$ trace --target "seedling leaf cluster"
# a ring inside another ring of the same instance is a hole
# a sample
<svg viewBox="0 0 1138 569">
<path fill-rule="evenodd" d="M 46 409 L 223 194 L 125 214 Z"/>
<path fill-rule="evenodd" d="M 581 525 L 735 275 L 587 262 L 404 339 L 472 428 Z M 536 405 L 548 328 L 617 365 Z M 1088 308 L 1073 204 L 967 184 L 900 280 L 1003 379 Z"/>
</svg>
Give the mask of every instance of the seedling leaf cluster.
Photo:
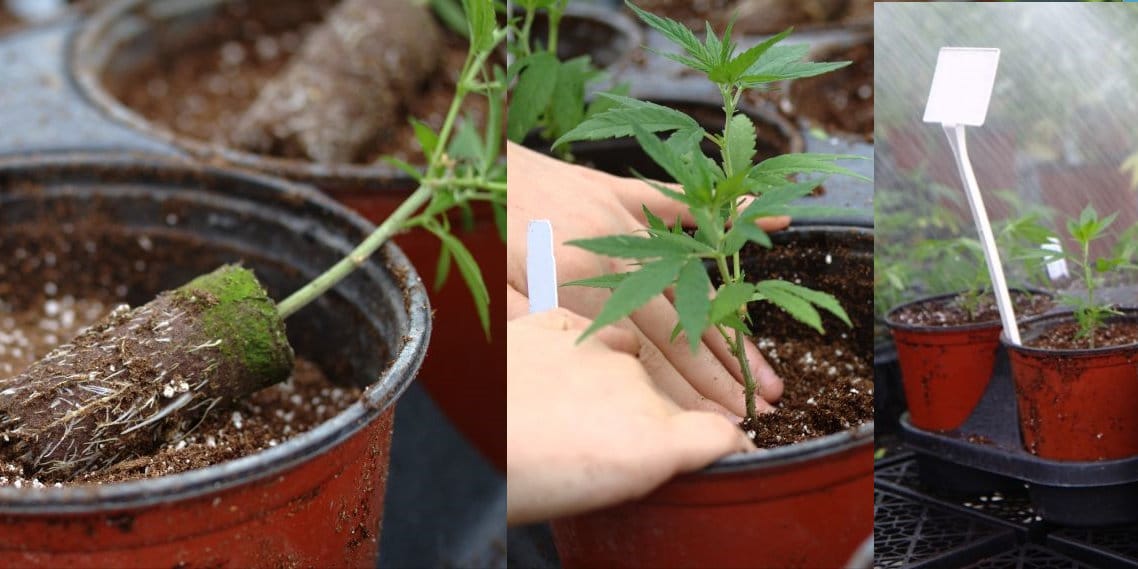
<svg viewBox="0 0 1138 569">
<path fill-rule="evenodd" d="M 772 240 L 757 224 L 758 218 L 831 212 L 794 203 L 811 192 L 829 175 L 861 177 L 837 163 L 852 156 L 825 154 L 788 154 L 756 162 L 756 129 L 751 119 L 737 108 L 744 91 L 784 80 L 814 76 L 849 64 L 805 62 L 807 45 L 782 45 L 790 30 L 741 52 L 731 37 L 731 24 L 720 37 L 709 26 L 703 40 L 679 23 L 628 5 L 644 22 L 668 38 L 680 51 L 660 54 L 706 75 L 720 89 L 725 117 L 723 132 L 707 132 L 694 118 L 671 108 L 614 94 L 600 94 L 612 107 L 589 117 L 555 141 L 555 148 L 576 141 L 630 136 L 680 187 L 640 178 L 664 195 L 685 205 L 696 225 L 691 236 L 682 229 L 680 220 L 664 220 L 644 207 L 648 226 L 643 235 L 617 235 L 571 241 L 571 245 L 608 257 L 629 259 L 632 271 L 577 281 L 568 284 L 612 288 L 612 294 L 583 337 L 625 317 L 672 286 L 679 321 L 671 336 L 675 339 L 682 333 L 695 351 L 705 330 L 714 329 L 724 338 L 744 373 L 747 416 L 754 419 L 756 388 L 744 350 L 745 338 L 753 334 L 746 304 L 753 302 L 770 302 L 795 319 L 823 333 L 821 312 L 828 312 L 852 327 L 848 315 L 834 296 L 781 280 L 746 281 L 739 254 L 748 241 L 769 248 Z M 719 150 L 718 160 L 707 156 L 699 148 L 704 140 L 711 140 Z M 714 287 L 707 266 L 717 269 L 722 284 Z"/>
</svg>

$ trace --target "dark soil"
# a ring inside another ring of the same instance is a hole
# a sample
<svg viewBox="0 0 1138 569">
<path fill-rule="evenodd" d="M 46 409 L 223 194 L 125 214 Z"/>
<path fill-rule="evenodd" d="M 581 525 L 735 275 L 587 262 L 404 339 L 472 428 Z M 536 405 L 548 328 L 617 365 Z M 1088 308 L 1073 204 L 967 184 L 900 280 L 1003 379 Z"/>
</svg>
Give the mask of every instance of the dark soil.
<svg viewBox="0 0 1138 569">
<path fill-rule="evenodd" d="M 307 35 L 319 21 L 319 13 L 302 25 L 285 25 L 241 2 L 225 5 L 223 19 L 191 45 L 170 47 L 148 64 L 121 75 L 102 77 L 107 89 L 126 105 L 150 120 L 186 137 L 228 146 L 227 133 L 254 101 L 262 89 L 284 69 Z M 466 56 L 467 44 L 463 38 L 448 32 L 444 34 L 442 62 L 434 77 L 413 97 L 403 102 L 406 117 L 415 117 L 437 129 L 441 126 L 454 95 L 456 82 Z M 426 162 L 407 119 L 399 119 L 364 146 L 356 163 L 372 163 L 382 156 L 393 156 L 414 164 Z M 474 96 L 467 104 L 476 120 L 485 115 L 484 101 Z M 327 2 L 319 4 L 326 10 Z"/>
<path fill-rule="evenodd" d="M 908 306 L 893 315 L 894 320 L 904 324 L 920 326 L 941 326 L 946 327 L 998 321 L 1000 314 L 992 296 L 986 293 L 980 298 L 978 307 L 971 315 L 961 304 L 959 296 L 926 301 Z M 1026 293 L 1019 291 L 1010 291 L 1017 318 L 1022 319 L 1044 313 L 1054 307 L 1054 300 L 1049 296 Z"/>
<path fill-rule="evenodd" d="M 1079 330 L 1078 324 L 1072 322 L 1066 322 L 1049 328 L 1039 336 L 1024 342 L 1028 347 L 1057 350 L 1078 349 L 1101 348 L 1116 346 L 1123 346 L 1138 343 L 1138 323 L 1132 322 L 1108 322 L 1097 329 L 1093 336 L 1093 344 L 1090 338 L 1076 340 L 1075 337 Z"/>
<path fill-rule="evenodd" d="M 108 469 L 83 475 L 69 484 L 99 484 L 155 477 L 201 468 L 248 455 L 281 443 L 320 424 L 354 403 L 361 393 L 358 388 L 334 386 L 314 363 L 298 358 L 293 375 L 288 381 L 260 391 L 246 400 L 226 409 L 214 408 L 198 426 L 184 437 L 162 447 L 154 455 L 128 460 Z M 0 379 L 14 375 L 101 318 L 114 303 L 63 296 L 56 299 L 48 299 L 26 310 L 14 311 L 0 302 Z M 33 477 L 25 477 L 19 464 L 0 461 L 0 485 L 43 487 L 45 482 Z"/>
<path fill-rule="evenodd" d="M 761 415 L 754 421 L 746 420 L 740 425 L 760 448 L 770 448 L 799 442 L 853 428 L 873 420 L 873 396 L 874 382 L 871 363 L 853 351 L 848 337 L 841 339 L 821 338 L 813 342 L 801 340 L 776 341 L 769 338 L 758 338 L 756 342 L 766 359 L 785 382 L 785 391 L 774 412 Z"/>
<path fill-rule="evenodd" d="M 22 21 L 11 13 L 0 4 L 0 34 L 16 28 L 22 24 Z"/>
<path fill-rule="evenodd" d="M 851 65 L 816 77 L 800 79 L 791 82 L 789 92 L 789 108 L 782 109 L 796 116 L 802 117 L 830 132 L 835 131 L 856 134 L 868 142 L 873 142 L 874 111 L 873 64 L 873 46 L 871 41 L 820 56 L 817 61 L 851 61 Z"/>
<path fill-rule="evenodd" d="M 776 246 L 769 251 L 751 243 L 743 249 L 743 267 L 749 281 L 781 279 L 837 296 L 855 325 L 852 329 L 828 314 L 823 316 L 824 336 L 819 334 L 768 303 L 755 303 L 748 307 L 753 329 L 757 332 L 756 343 L 766 359 L 784 381 L 784 393 L 775 410 L 741 425 L 762 449 L 791 444 L 855 428 L 873 419 L 873 397 L 874 391 L 872 321 L 872 238 L 865 234 L 838 232 L 807 235 L 771 234 Z"/>
</svg>

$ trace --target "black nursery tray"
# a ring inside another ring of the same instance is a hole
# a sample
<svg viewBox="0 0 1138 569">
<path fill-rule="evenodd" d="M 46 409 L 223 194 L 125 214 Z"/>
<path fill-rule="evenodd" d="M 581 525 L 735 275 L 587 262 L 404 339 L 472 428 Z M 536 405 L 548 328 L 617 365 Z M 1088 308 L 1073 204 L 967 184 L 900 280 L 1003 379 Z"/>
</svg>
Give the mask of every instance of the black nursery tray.
<svg viewBox="0 0 1138 569">
<path fill-rule="evenodd" d="M 1037 514 L 1048 521 L 1064 525 L 1086 527 L 1138 523 L 1138 457 L 1112 461 L 1073 462 L 1042 459 L 1022 449 L 1016 409 L 1016 399 L 1013 382 L 1007 369 L 1007 359 L 1001 354 L 997 368 L 982 399 L 968 420 L 958 430 L 941 433 L 926 431 L 912 426 L 906 413 L 901 420 L 901 435 L 908 447 L 917 452 L 922 482 L 940 492 L 959 495 L 1008 490 L 1027 484 L 1031 501 Z"/>
</svg>

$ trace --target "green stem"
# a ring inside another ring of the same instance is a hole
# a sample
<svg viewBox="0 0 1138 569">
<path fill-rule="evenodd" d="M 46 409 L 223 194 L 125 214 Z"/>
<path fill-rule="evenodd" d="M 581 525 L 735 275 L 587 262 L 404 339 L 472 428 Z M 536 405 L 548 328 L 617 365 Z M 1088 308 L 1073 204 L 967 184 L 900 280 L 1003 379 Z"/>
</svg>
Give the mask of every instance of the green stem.
<svg viewBox="0 0 1138 569">
<path fill-rule="evenodd" d="M 559 38 L 559 25 L 561 17 L 560 11 L 550 10 L 548 15 L 549 25 L 548 42 L 547 51 L 555 55 L 557 54 L 557 50 Z"/>
<path fill-rule="evenodd" d="M 1083 260 L 1082 265 L 1082 269 L 1085 285 L 1087 289 L 1087 307 L 1093 310 L 1095 306 L 1094 295 L 1094 281 L 1092 272 L 1089 263 L 1089 245 L 1090 241 L 1088 240 L 1082 242 L 1082 254 Z M 1089 347 L 1095 349 L 1095 339 L 1094 337 L 1097 326 L 1097 313 L 1094 319 L 1088 320 L 1087 332 Z"/>
<path fill-rule="evenodd" d="M 520 44 L 522 47 L 524 55 L 529 56 L 532 52 L 532 48 L 530 38 L 532 26 L 534 21 L 535 13 L 535 9 L 527 9 L 525 14 L 523 26 L 521 30 Z"/>
<path fill-rule="evenodd" d="M 447 185 L 486 190 L 488 191 L 505 193 L 507 190 L 507 184 L 503 182 L 495 182 L 486 180 L 480 177 L 469 177 L 467 178 L 427 178 L 422 180 L 423 184 L 438 186 Z"/>
<path fill-rule="evenodd" d="M 406 200 L 366 239 L 347 256 L 334 265 L 324 273 L 297 291 L 276 306 L 278 314 L 284 320 L 335 286 L 359 267 L 392 236 L 403 228 L 404 222 L 430 199 L 434 187 L 427 185 L 422 185 Z"/>
<path fill-rule="evenodd" d="M 744 379 L 746 411 L 748 419 L 754 420 L 757 416 L 756 411 L 756 386 L 748 360 L 745 351 L 745 338 L 742 331 L 736 329 L 736 339 L 734 349 L 736 358 L 739 362 Z"/>
</svg>

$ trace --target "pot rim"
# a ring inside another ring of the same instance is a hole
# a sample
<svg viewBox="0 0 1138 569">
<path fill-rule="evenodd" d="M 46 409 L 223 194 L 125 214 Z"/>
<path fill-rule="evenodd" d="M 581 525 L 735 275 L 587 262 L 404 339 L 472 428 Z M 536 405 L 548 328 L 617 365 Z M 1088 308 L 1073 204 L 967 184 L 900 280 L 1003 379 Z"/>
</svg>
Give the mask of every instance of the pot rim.
<svg viewBox="0 0 1138 569">
<path fill-rule="evenodd" d="M 402 305 L 407 307 L 407 324 L 402 343 L 392 361 L 366 389 L 360 399 L 340 413 L 310 430 L 273 447 L 211 466 L 161 477 L 98 485 L 82 485 L 57 488 L 49 485 L 40 489 L 0 487 L 0 513 L 45 515 L 83 513 L 144 508 L 155 504 L 178 502 L 218 493 L 278 475 L 323 453 L 330 447 L 342 443 L 389 410 L 414 379 L 426 353 L 431 327 L 429 300 L 422 280 L 403 252 L 390 241 L 382 251 L 389 264 L 379 266 L 380 256 L 372 256 L 372 269 L 407 275 L 402 284 Z M 33 155 L 12 155 L 0 157 L 0 175 L 53 168 L 64 168 L 56 177 L 63 180 L 76 177 L 99 181 L 81 174 L 94 168 L 118 173 L 135 171 L 143 178 L 165 172 L 191 173 L 220 182 L 231 180 L 257 184 L 286 196 L 286 200 L 301 201 L 346 224 L 351 229 L 367 235 L 374 227 L 357 214 L 312 188 L 258 173 L 142 154 L 59 152 Z M 240 195 L 225 193 L 231 199 Z"/>
<path fill-rule="evenodd" d="M 628 39 L 628 46 L 615 61 L 605 66 L 599 65 L 595 60 L 592 64 L 603 71 L 613 72 L 621 70 L 631 62 L 635 52 L 643 47 L 644 35 L 641 29 L 631 17 L 621 11 L 613 10 L 597 4 L 577 3 L 568 3 L 562 17 L 562 25 L 568 20 L 575 18 L 594 21 L 615 31 L 617 35 Z"/>
<path fill-rule="evenodd" d="M 990 329 L 996 327 L 1002 327 L 1002 321 L 998 318 L 989 321 L 945 326 L 939 326 L 904 323 L 896 320 L 895 316 L 899 311 L 914 305 L 958 296 L 960 292 L 954 292 L 923 297 L 903 303 L 889 310 L 882 320 L 890 330 L 899 330 L 904 332 L 925 333 L 952 333 L 967 332 Z M 1029 287 L 1014 287 L 1009 291 L 1030 293 L 1034 296 L 1041 295 L 1054 299 L 1054 295 L 1049 292 Z M 1048 314 L 1050 310 L 1042 314 L 1018 318 L 1016 323 L 1023 325 L 1035 319 Z"/>
<path fill-rule="evenodd" d="M 1005 333 L 1001 332 L 999 340 L 1005 348 L 1027 356 L 1044 357 L 1097 357 L 1132 351 L 1138 351 L 1138 342 L 1090 349 L 1086 348 L 1074 349 L 1053 349 L 1033 347 L 1024 345 L 1013 345 Z M 1074 321 L 1073 310 L 1064 310 L 1063 311 L 1039 315 L 1025 321 L 1021 321 L 1021 325 L 1026 326 L 1045 328 L 1055 320 L 1066 322 Z M 1106 318 L 1107 323 L 1123 320 L 1138 322 L 1138 307 L 1122 307 L 1117 309 L 1123 313 Z"/>
<path fill-rule="evenodd" d="M 691 473 L 698 476 L 764 470 L 809 461 L 844 451 L 851 448 L 874 443 L 874 420 L 839 432 L 793 444 L 741 453 L 736 453 L 720 459 L 704 469 Z M 791 226 L 781 232 L 836 231 L 847 232 L 853 230 L 860 234 L 874 235 L 872 225 L 848 225 L 811 221 L 798 224 L 792 222 Z"/>
</svg>

